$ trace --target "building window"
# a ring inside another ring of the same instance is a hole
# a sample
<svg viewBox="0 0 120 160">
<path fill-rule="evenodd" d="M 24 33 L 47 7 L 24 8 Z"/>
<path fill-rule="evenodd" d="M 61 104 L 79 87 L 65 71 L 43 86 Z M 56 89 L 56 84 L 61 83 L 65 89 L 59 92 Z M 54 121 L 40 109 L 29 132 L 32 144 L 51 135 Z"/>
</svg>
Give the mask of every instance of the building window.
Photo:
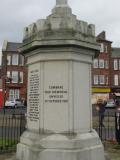
<svg viewBox="0 0 120 160">
<path fill-rule="evenodd" d="M 12 101 L 14 100 L 14 91 L 15 90 L 11 89 L 9 91 L 9 100 Z"/>
<path fill-rule="evenodd" d="M 108 51 L 108 48 L 106 44 L 105 49 L 105 53 L 109 52 Z"/>
<path fill-rule="evenodd" d="M 20 77 L 19 82 L 22 83 L 23 83 L 23 72 L 20 72 L 19 75 L 19 79 Z"/>
<path fill-rule="evenodd" d="M 118 70 L 118 63 L 117 59 L 114 59 L 114 70 Z"/>
<path fill-rule="evenodd" d="M 19 89 L 15 89 L 14 91 L 14 95 L 15 99 L 19 99 Z"/>
<path fill-rule="evenodd" d="M 119 60 L 119 71 L 120 69 L 120 58 Z"/>
<path fill-rule="evenodd" d="M 98 59 L 94 59 L 93 64 L 93 68 L 98 68 Z"/>
<path fill-rule="evenodd" d="M 118 86 L 118 75 L 114 75 L 114 85 L 117 86 Z"/>
<path fill-rule="evenodd" d="M 108 85 L 108 76 L 106 76 L 106 85 Z"/>
<path fill-rule="evenodd" d="M 108 61 L 109 60 L 105 60 L 105 68 L 108 69 L 109 68 Z"/>
<path fill-rule="evenodd" d="M 19 61 L 19 65 L 23 66 L 24 64 L 24 56 L 20 55 L 19 58 L 20 56 Z"/>
<path fill-rule="evenodd" d="M 101 43 L 100 52 L 104 52 L 104 45 L 105 44 Z"/>
<path fill-rule="evenodd" d="M 104 61 L 105 60 L 101 59 L 99 61 L 99 68 L 104 68 Z"/>
<path fill-rule="evenodd" d="M 99 83 L 102 84 L 100 85 L 105 84 L 105 76 L 103 75 L 99 75 Z"/>
<path fill-rule="evenodd" d="M 9 92 L 9 100 L 12 101 L 16 99 L 19 99 L 20 95 L 19 97 L 19 89 L 10 89 Z"/>
<path fill-rule="evenodd" d="M 93 82 L 94 80 L 94 85 L 97 85 L 98 83 L 98 75 L 94 75 L 94 79 Z"/>
<path fill-rule="evenodd" d="M 13 54 L 12 57 L 12 65 L 18 65 L 18 54 Z"/>
<path fill-rule="evenodd" d="M 10 77 L 11 79 L 10 71 L 7 71 L 6 83 L 10 83 Z"/>
<path fill-rule="evenodd" d="M 18 83 L 18 71 L 12 71 L 12 83 Z"/>
<path fill-rule="evenodd" d="M 7 55 L 7 65 L 11 65 L 11 56 L 9 55 Z"/>
</svg>

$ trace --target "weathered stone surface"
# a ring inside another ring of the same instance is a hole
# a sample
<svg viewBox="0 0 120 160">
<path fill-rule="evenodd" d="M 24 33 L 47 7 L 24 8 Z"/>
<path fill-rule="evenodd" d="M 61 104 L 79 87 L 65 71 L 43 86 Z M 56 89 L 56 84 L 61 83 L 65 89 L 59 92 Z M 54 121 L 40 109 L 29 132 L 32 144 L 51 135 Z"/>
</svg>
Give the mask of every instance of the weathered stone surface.
<svg viewBox="0 0 120 160">
<path fill-rule="evenodd" d="M 18 144 L 17 149 L 16 158 L 12 159 L 15 160 L 55 160 L 79 160 L 103 160 L 104 158 L 103 151 L 103 147 L 99 138 L 96 132 L 92 131 L 91 133 L 82 134 L 67 136 L 59 134 L 49 135 L 41 135 L 33 133 L 27 132 L 24 133 L 22 137 L 21 142 L 22 143 Z"/>
<path fill-rule="evenodd" d="M 17 147 L 16 160 L 104 160 L 104 153 L 102 144 L 97 134 L 92 128 L 92 118 L 91 95 L 91 70 L 92 60 L 95 54 L 99 49 L 99 45 L 97 45 L 95 37 L 95 29 L 94 25 L 90 25 L 86 22 L 77 20 L 76 16 L 72 14 L 71 8 L 67 4 L 67 0 L 56 0 L 56 6 L 52 9 L 52 14 L 43 20 L 39 20 L 25 28 L 25 32 L 23 44 L 20 50 L 27 58 L 28 70 L 28 98 L 27 121 L 27 129 L 23 134 Z"/>
<path fill-rule="evenodd" d="M 67 4 L 67 0 L 56 0 L 56 5 L 66 5 Z"/>
<path fill-rule="evenodd" d="M 87 47 L 87 43 L 91 48 L 95 48 L 96 46 L 96 51 L 99 47 L 97 43 L 96 44 L 95 31 L 95 26 L 92 24 L 88 24 L 88 23 L 77 19 L 75 15 L 72 14 L 71 8 L 67 5 L 67 1 L 66 0 L 60 1 L 58 0 L 56 6 L 53 8 L 52 13 L 52 14 L 47 17 L 47 18 L 43 20 L 39 20 L 36 22 L 30 25 L 24 29 L 24 36 L 23 41 L 25 45 L 21 48 L 21 52 L 26 52 L 28 49 L 39 46 L 44 45 L 44 41 L 49 40 L 47 43 L 49 45 L 53 45 L 52 42 L 56 45 L 66 45 L 66 42 L 68 46 L 69 45 L 73 43 L 74 45 L 73 40 L 74 40 L 77 45 L 79 42 L 80 41 L 84 42 L 86 45 Z M 31 43 L 31 45 L 27 45 Z M 36 44 L 37 41 L 37 46 Z M 68 41 L 69 39 L 69 43 Z"/>
</svg>

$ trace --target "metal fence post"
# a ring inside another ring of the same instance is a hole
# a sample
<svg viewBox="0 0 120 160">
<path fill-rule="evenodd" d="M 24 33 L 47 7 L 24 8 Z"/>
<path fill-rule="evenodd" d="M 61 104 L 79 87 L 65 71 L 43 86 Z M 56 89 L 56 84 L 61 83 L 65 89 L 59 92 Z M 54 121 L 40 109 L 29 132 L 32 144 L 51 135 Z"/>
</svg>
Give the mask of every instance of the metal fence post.
<svg viewBox="0 0 120 160">
<path fill-rule="evenodd" d="M 119 145 L 120 143 L 120 112 L 116 112 L 115 117 L 115 131 L 116 139 Z"/>
</svg>

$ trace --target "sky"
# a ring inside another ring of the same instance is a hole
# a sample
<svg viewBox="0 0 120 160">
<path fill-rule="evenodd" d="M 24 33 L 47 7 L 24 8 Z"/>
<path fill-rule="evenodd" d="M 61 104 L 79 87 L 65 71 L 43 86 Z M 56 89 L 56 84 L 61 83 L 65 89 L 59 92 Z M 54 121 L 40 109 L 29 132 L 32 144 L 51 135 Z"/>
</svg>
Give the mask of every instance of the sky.
<svg viewBox="0 0 120 160">
<path fill-rule="evenodd" d="M 22 42 L 23 32 L 24 27 L 25 27 L 32 23 L 37 21 L 38 19 L 42 19 L 49 15 L 51 12 L 56 3 L 56 0 L 0 0 L 0 49 L 0 53 L 3 43 L 3 41 L 6 40 L 12 42 Z M 114 47 L 120 47 L 120 0 L 68 0 L 68 4 L 72 9 L 72 13 L 76 15 L 79 20 L 87 21 L 90 24 L 95 24 L 96 28 L 96 35 L 103 31 L 103 30 L 106 31 L 106 38 L 114 43 L 111 45 Z"/>
</svg>

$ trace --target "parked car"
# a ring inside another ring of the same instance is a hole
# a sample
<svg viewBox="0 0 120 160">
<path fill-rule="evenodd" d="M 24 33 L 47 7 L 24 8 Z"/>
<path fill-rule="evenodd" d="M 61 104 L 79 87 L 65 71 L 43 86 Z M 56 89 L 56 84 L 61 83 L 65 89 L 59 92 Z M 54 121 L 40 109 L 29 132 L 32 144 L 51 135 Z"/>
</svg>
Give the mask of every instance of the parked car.
<svg viewBox="0 0 120 160">
<path fill-rule="evenodd" d="M 11 108 L 24 107 L 24 105 L 20 99 L 16 99 L 12 101 L 6 101 L 5 104 L 6 109 L 7 108 Z"/>
<path fill-rule="evenodd" d="M 107 102 L 106 106 L 104 107 L 109 108 L 115 108 L 116 106 L 115 101 L 113 99 L 109 99 Z"/>
</svg>

